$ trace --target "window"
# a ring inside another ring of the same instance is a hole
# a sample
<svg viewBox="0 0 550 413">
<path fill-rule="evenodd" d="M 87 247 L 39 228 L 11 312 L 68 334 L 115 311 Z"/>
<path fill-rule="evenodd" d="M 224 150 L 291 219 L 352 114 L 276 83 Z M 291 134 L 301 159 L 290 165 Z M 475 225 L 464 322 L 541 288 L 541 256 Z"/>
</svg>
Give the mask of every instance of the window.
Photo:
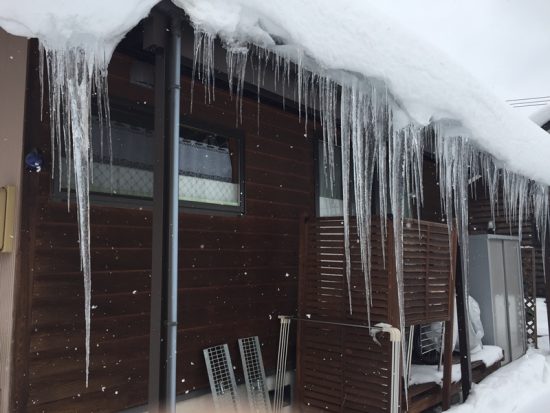
<svg viewBox="0 0 550 413">
<path fill-rule="evenodd" d="M 317 159 L 317 216 L 322 217 L 343 216 L 343 201 L 342 178 L 341 148 L 338 146 L 333 146 L 334 156 L 333 180 L 331 178 L 327 161 L 328 155 L 325 155 L 325 146 L 323 142 L 319 140 L 316 145 Z"/>
<path fill-rule="evenodd" d="M 179 195 L 181 206 L 192 209 L 244 213 L 244 138 L 238 130 L 222 131 L 183 118 L 180 133 Z M 129 204 L 138 200 L 151 200 L 153 195 L 153 165 L 154 141 L 152 124 L 147 124 L 147 119 L 140 121 L 129 119 L 128 114 L 112 110 L 111 130 L 112 166 L 110 165 L 107 140 L 104 135 L 102 142 L 98 118 L 92 120 L 93 173 L 90 183 L 90 193 L 94 200 L 111 203 Z M 66 178 L 62 177 L 61 189 L 67 191 Z"/>
</svg>

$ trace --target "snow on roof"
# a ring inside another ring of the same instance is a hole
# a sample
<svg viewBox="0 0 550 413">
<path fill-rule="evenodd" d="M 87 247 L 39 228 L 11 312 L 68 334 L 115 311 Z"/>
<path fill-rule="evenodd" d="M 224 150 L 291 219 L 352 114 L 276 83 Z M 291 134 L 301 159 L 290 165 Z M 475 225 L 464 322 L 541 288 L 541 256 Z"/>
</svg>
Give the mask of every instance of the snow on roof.
<svg viewBox="0 0 550 413">
<path fill-rule="evenodd" d="M 160 0 L 50 0 L 46 1 L 26 0 L 0 1 L 0 27 L 15 35 L 39 39 L 49 47 L 61 49 L 73 46 L 81 46 L 88 48 L 97 44 L 101 47 L 111 51 L 127 32 L 133 28 L 150 10 Z"/>
<path fill-rule="evenodd" d="M 546 105 L 531 115 L 530 118 L 533 122 L 541 127 L 545 125 L 550 122 L 550 105 Z"/>
<path fill-rule="evenodd" d="M 298 53 L 314 61 L 319 70 L 331 74 L 338 80 L 347 74 L 384 81 L 389 91 L 411 120 L 419 124 L 427 124 L 438 120 L 451 119 L 460 123 L 462 133 L 467 134 L 481 149 L 490 153 L 509 170 L 550 185 L 550 170 L 546 167 L 550 154 L 550 142 L 545 132 L 527 119 L 522 118 L 498 98 L 486 90 L 480 82 L 434 47 L 426 44 L 378 9 L 374 1 L 354 0 L 272 0 L 268 1 L 246 0 L 173 0 L 175 4 L 184 9 L 195 25 L 232 43 L 251 42 L 275 51 L 282 42 L 287 50 L 294 45 Z M 96 0 L 92 2 L 81 0 L 55 0 L 47 2 L 20 0 L 0 3 L 0 26 L 14 34 L 41 38 L 49 47 L 63 47 L 64 43 L 73 46 L 80 43 L 89 50 L 89 43 L 106 44 L 108 54 L 124 33 L 133 27 L 142 17 L 146 16 L 157 0 Z"/>
<path fill-rule="evenodd" d="M 528 0 L 514 1 L 492 0 L 468 0 L 452 1 L 430 0 L 392 0 L 390 1 L 377 1 L 375 5 L 396 19 L 403 25 L 429 43 L 438 46 L 483 82 L 484 86 L 488 87 L 503 99 L 532 97 L 550 94 L 550 55 L 544 51 L 550 50 L 550 37 L 548 33 L 548 16 L 550 16 L 550 0 Z M 536 107 L 523 107 L 513 109 L 526 117 L 536 111 Z"/>
</svg>

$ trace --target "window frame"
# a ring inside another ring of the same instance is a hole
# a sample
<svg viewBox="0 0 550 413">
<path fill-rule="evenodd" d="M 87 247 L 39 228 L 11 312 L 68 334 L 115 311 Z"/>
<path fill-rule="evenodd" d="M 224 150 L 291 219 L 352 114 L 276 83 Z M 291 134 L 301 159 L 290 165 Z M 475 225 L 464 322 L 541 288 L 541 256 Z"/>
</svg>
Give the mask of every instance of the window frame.
<svg viewBox="0 0 550 413">
<path fill-rule="evenodd" d="M 245 163 L 245 133 L 242 129 L 232 128 L 226 128 L 217 124 L 187 115 L 182 115 L 180 119 L 180 137 L 185 138 L 183 131 L 187 128 L 195 129 L 235 140 L 237 144 L 239 197 L 239 205 L 235 206 L 185 200 L 179 200 L 179 208 L 180 212 L 220 215 L 244 215 L 246 211 L 246 189 L 245 184 L 246 180 Z M 90 206 L 101 206 L 132 209 L 144 208 L 153 209 L 153 197 L 144 197 L 103 193 L 97 192 L 89 192 Z M 124 121 L 134 125 L 151 126 L 154 131 L 153 120 L 153 107 L 147 108 L 119 100 L 111 98 L 111 113 L 117 112 Z M 67 201 L 68 195 L 67 189 L 61 188 L 57 164 L 51 182 L 51 196 L 54 201 Z M 76 202 L 75 193 L 73 189 L 69 194 L 71 202 Z"/>
</svg>

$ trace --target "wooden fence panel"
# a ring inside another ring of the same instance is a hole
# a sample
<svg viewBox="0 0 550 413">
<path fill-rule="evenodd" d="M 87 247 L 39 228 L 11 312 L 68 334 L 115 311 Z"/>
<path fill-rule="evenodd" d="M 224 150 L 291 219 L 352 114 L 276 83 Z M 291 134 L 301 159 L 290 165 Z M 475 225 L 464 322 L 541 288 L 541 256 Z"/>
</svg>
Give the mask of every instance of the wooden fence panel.
<svg viewBox="0 0 550 413">
<path fill-rule="evenodd" d="M 361 248 L 354 219 L 350 219 L 350 257 L 351 275 L 348 296 L 343 218 L 338 217 L 313 219 L 302 227 L 301 262 L 298 343 L 298 398 L 303 411 L 356 412 L 386 412 L 390 410 L 391 372 L 391 346 L 387 335 L 382 335 L 376 343 L 369 334 L 364 276 L 361 263 Z M 406 325 L 448 320 L 451 314 L 449 291 L 454 261 L 446 225 L 421 221 L 405 221 L 403 235 L 404 287 Z M 379 220 L 373 219 L 371 230 L 371 324 L 382 322 L 397 325 L 396 295 L 392 237 L 383 238 Z M 388 221 L 387 227 L 390 232 L 392 223 Z"/>
</svg>

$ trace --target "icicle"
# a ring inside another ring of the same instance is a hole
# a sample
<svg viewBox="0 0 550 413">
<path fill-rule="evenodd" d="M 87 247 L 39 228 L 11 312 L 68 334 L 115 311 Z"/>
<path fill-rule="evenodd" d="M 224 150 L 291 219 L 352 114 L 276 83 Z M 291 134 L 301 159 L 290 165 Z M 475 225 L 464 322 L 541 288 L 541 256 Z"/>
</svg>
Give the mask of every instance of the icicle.
<svg viewBox="0 0 550 413">
<path fill-rule="evenodd" d="M 215 100 L 214 92 L 215 86 L 214 59 L 214 42 L 215 36 L 205 31 L 198 27 L 194 28 L 193 64 L 191 86 L 191 96 L 190 111 L 192 112 L 193 105 L 195 74 L 205 87 L 205 103 L 209 104 Z"/>
<path fill-rule="evenodd" d="M 461 247 L 462 270 L 464 274 L 468 273 L 469 254 L 468 243 L 469 238 L 468 229 L 468 194 L 470 153 L 472 148 L 466 139 L 461 137 L 443 137 L 440 129 L 436 127 L 434 131 L 435 133 L 435 153 L 440 182 L 440 195 L 442 210 L 445 212 L 449 234 L 451 234 L 453 222 L 456 220 L 458 236 Z"/>
<path fill-rule="evenodd" d="M 260 135 L 260 116 L 261 90 L 262 68 L 262 49 L 256 47 L 256 51 L 258 62 L 257 71 L 256 76 L 257 74 L 256 84 L 257 82 L 257 134 Z"/>
<path fill-rule="evenodd" d="M 378 156 L 377 165 L 378 190 L 379 202 L 380 227 L 382 238 L 382 251 L 384 266 L 386 262 L 385 255 L 385 240 L 387 236 L 388 195 L 388 185 L 387 146 L 389 141 L 389 137 L 391 133 L 391 117 L 387 93 L 385 95 L 383 104 L 379 108 L 379 123 L 375 130 L 375 136 Z"/>
<path fill-rule="evenodd" d="M 548 221 L 549 205 L 549 191 L 547 186 L 532 181 L 530 191 L 530 195 L 532 207 L 532 211 L 541 245 L 543 261 L 543 271 L 546 281 L 546 274 L 545 261 L 544 257 L 546 257 L 546 244 L 545 244 Z"/>
<path fill-rule="evenodd" d="M 327 159 L 328 169 L 326 169 L 327 176 L 330 188 L 333 188 L 334 184 L 335 176 L 334 170 L 335 166 L 334 148 L 337 142 L 336 116 L 337 98 L 336 86 L 333 81 L 326 77 L 321 77 L 319 80 L 319 89 L 318 87 L 319 99 L 320 120 L 321 122 L 323 135 L 324 153 L 328 155 Z"/>
<path fill-rule="evenodd" d="M 228 72 L 228 77 L 229 89 L 231 98 L 235 97 L 236 111 L 236 126 L 240 123 L 242 124 L 242 106 L 244 82 L 246 71 L 246 67 L 248 56 L 248 49 L 245 47 L 232 47 L 227 49 L 226 54 L 226 61 Z M 235 92 L 233 85 L 235 76 L 237 80 Z"/>
<path fill-rule="evenodd" d="M 498 204 L 498 194 L 499 176 L 499 172 L 492 157 L 484 153 L 479 153 L 479 173 L 482 177 L 482 180 L 485 187 L 485 191 L 488 195 L 491 209 L 491 218 L 494 225 L 496 225 L 496 221 L 495 219 L 496 213 L 495 209 Z"/>
<path fill-rule="evenodd" d="M 41 44 L 46 60 L 48 76 L 51 136 L 52 142 L 52 159 L 54 159 L 56 149 L 61 183 L 63 151 L 65 155 L 67 187 L 70 192 L 72 171 L 74 165 L 75 188 L 79 229 L 79 244 L 84 284 L 84 295 L 86 366 L 86 386 L 88 386 L 89 368 L 90 362 L 91 282 L 89 212 L 89 179 L 91 171 L 92 154 L 90 141 L 92 88 L 97 92 L 101 122 L 109 122 L 107 82 L 107 67 L 110 56 L 102 48 L 94 49 L 85 49 L 77 47 L 68 48 L 64 50 L 48 49 L 47 45 Z M 68 193 L 68 203 L 70 198 Z"/>
<path fill-rule="evenodd" d="M 350 230 L 350 217 L 351 213 L 350 206 L 350 196 L 349 192 L 350 184 L 349 180 L 351 171 L 350 158 L 350 144 L 351 126 L 349 118 L 349 110 L 351 98 L 351 91 L 344 87 L 341 93 L 341 138 L 342 170 L 343 209 L 344 233 L 345 266 L 346 270 L 345 275 L 346 275 L 349 304 L 349 311 L 351 315 L 353 311 L 351 295 L 351 263 L 350 242 L 349 238 Z M 329 169 L 331 167 L 329 160 Z M 325 151 L 325 154 L 329 153 Z"/>
<path fill-rule="evenodd" d="M 352 147 L 351 151 L 352 157 L 354 193 L 356 217 L 356 223 L 359 239 L 362 268 L 365 286 L 365 297 L 367 306 L 367 320 L 370 326 L 371 287 L 370 278 L 370 259 L 371 211 L 372 207 L 371 200 L 373 163 L 374 159 L 372 111 L 372 106 L 367 104 L 368 98 L 354 86 L 351 90 L 350 134 Z"/>
</svg>

